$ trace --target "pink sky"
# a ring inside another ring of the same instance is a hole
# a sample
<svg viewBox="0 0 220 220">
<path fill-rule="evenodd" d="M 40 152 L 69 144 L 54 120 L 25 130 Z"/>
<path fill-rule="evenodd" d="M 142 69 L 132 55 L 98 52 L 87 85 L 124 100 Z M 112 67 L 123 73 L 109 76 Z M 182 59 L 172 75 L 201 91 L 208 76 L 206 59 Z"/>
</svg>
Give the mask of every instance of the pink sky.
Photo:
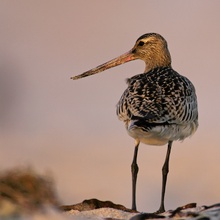
<svg viewBox="0 0 220 220">
<path fill-rule="evenodd" d="M 51 171 L 57 184 L 57 190 L 64 204 L 72 204 L 93 197 L 103 200 L 109 200 L 131 207 L 131 181 L 130 166 L 133 154 L 134 142 L 126 133 L 123 123 L 118 121 L 115 111 L 115 106 L 126 87 L 125 79 L 143 72 L 145 64 L 141 61 L 135 61 L 87 78 L 76 81 L 69 80 L 71 76 L 79 74 L 119 55 L 131 49 L 139 36 L 149 32 L 158 32 L 167 39 L 172 58 L 174 69 L 191 80 L 196 87 L 199 105 L 199 128 L 195 135 L 182 143 L 174 142 L 172 150 L 166 197 L 166 208 L 171 209 L 189 202 L 196 202 L 201 205 L 220 202 L 219 142 L 220 120 L 219 115 L 220 109 L 219 98 L 220 64 L 219 66 L 220 48 L 219 12 L 220 1 L 189 0 L 181 1 L 169 0 L 165 1 L 139 0 L 103 1 L 99 0 L 87 1 L 76 0 L 72 1 L 45 0 L 22 0 L 18 1 L 0 1 L 0 25 L 1 29 L 0 44 L 0 144 L 1 149 L 0 160 L 1 170 L 19 165 L 31 165 L 40 172 Z M 159 207 L 161 188 L 161 170 L 167 147 L 154 147 L 141 144 L 138 159 L 140 169 L 137 188 L 137 206 L 140 211 L 154 211 Z"/>
</svg>

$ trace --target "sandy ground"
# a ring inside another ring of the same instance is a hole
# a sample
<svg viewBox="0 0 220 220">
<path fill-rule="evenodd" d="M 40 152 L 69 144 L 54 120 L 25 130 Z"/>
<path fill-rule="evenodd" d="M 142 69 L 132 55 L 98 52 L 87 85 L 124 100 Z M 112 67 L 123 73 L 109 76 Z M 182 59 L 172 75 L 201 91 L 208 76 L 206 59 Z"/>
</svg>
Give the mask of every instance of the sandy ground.
<svg viewBox="0 0 220 220">
<path fill-rule="evenodd" d="M 99 220 L 99 219 L 102 220 L 107 218 L 116 219 L 129 219 L 134 216 L 138 214 L 134 213 L 130 213 L 115 209 L 109 208 L 99 208 L 101 209 L 97 209 L 89 211 L 85 211 L 81 212 L 74 210 L 72 210 L 66 213 L 69 216 L 74 216 L 74 219 L 82 219 Z"/>
<path fill-rule="evenodd" d="M 183 210 L 180 210 L 175 213 L 171 211 L 168 211 L 164 213 L 159 216 L 151 216 L 145 213 L 138 213 L 140 214 L 130 213 L 110 208 L 102 208 L 94 210 L 88 211 L 78 212 L 80 211 L 70 211 L 66 213 L 70 218 L 71 219 L 82 220 L 82 219 L 87 220 L 116 220 L 120 219 L 127 220 L 134 220 L 155 219 L 160 219 L 163 215 L 163 219 L 177 219 L 206 220 L 219 220 L 220 218 L 220 208 L 219 204 L 217 204 L 212 207 L 206 208 L 208 207 L 199 207 L 191 208 Z"/>
</svg>

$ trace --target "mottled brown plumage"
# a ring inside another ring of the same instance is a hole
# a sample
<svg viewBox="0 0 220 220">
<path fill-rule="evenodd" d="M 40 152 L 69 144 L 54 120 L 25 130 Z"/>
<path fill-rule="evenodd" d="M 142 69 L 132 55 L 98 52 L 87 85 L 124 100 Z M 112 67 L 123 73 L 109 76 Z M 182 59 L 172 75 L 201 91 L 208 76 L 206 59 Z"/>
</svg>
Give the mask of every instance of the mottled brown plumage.
<svg viewBox="0 0 220 220">
<path fill-rule="evenodd" d="M 117 112 L 118 118 L 124 122 L 129 135 L 135 139 L 135 148 L 133 160 L 131 167 L 132 175 L 132 209 L 136 210 L 136 188 L 137 174 L 139 169 L 137 163 L 138 146 L 140 142 L 151 145 L 163 145 L 168 143 L 167 155 L 162 170 L 162 187 L 161 204 L 158 213 L 165 212 L 164 201 L 167 178 L 169 170 L 169 161 L 172 142 L 178 140 L 183 140 L 193 134 L 196 130 L 198 126 L 198 117 L 197 100 L 194 86 L 189 80 L 172 69 L 171 64 L 171 58 L 166 41 L 161 35 L 154 33 L 147 33 L 138 38 L 133 48 L 126 53 L 118 57 L 80 75 L 71 78 L 74 80 L 91 75 L 133 60 L 140 59 L 144 61 L 146 65 L 144 73 L 134 76 L 127 80 L 128 87 L 123 94 L 117 105 Z"/>
<path fill-rule="evenodd" d="M 127 80 L 128 87 L 123 94 L 117 106 L 117 114 L 120 120 L 124 121 L 129 134 L 135 139 L 147 144 L 154 145 L 163 145 L 170 141 L 179 140 L 183 140 L 194 133 L 198 125 L 198 118 L 196 98 L 195 90 L 193 85 L 187 78 L 180 75 L 171 68 L 169 67 L 159 67 L 153 69 L 146 73 L 135 76 Z"/>
</svg>

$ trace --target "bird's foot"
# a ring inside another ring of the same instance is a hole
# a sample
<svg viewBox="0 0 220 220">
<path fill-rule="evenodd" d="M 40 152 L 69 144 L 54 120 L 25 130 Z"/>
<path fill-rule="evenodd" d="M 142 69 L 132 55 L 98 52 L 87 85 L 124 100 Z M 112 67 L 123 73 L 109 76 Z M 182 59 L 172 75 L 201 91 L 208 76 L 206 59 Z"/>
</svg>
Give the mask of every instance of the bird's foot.
<svg viewBox="0 0 220 220">
<path fill-rule="evenodd" d="M 165 210 L 163 209 L 159 209 L 155 212 L 153 213 L 158 214 L 160 214 L 165 212 Z"/>
<path fill-rule="evenodd" d="M 153 212 L 156 214 L 160 214 L 165 212 L 165 211 L 164 207 L 160 207 L 156 212 Z"/>
<path fill-rule="evenodd" d="M 141 213 L 139 214 L 134 216 L 129 220 L 143 220 L 152 219 L 156 219 L 165 218 L 165 216 L 157 214 L 158 213 Z"/>
</svg>

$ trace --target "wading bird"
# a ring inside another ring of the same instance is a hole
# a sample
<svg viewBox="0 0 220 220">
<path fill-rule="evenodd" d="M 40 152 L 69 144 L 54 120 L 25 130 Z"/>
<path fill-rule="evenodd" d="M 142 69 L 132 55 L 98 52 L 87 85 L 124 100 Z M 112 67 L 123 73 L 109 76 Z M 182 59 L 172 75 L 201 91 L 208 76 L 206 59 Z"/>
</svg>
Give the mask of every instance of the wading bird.
<svg viewBox="0 0 220 220">
<path fill-rule="evenodd" d="M 132 177 L 132 209 L 136 211 L 136 184 L 138 171 L 137 158 L 138 150 L 140 142 L 150 145 L 163 145 L 168 144 L 167 152 L 164 164 L 162 168 L 162 184 L 161 203 L 157 213 L 161 213 L 165 211 L 164 202 L 167 178 L 169 170 L 169 161 L 172 143 L 177 140 L 182 140 L 194 134 L 198 126 L 198 118 L 197 99 L 194 87 L 190 80 L 174 71 L 171 66 L 171 58 L 166 41 L 161 35 L 154 33 L 147 33 L 138 38 L 134 46 L 131 50 L 124 54 L 77 76 L 71 77 L 74 80 L 89 76 L 113 67 L 133 60 L 140 59 L 144 61 L 146 65 L 144 73 L 133 76 L 127 80 L 128 87 L 124 92 L 117 105 L 117 117 L 124 122 L 129 135 L 135 139 L 135 147 L 133 159 L 131 167 Z"/>
</svg>

